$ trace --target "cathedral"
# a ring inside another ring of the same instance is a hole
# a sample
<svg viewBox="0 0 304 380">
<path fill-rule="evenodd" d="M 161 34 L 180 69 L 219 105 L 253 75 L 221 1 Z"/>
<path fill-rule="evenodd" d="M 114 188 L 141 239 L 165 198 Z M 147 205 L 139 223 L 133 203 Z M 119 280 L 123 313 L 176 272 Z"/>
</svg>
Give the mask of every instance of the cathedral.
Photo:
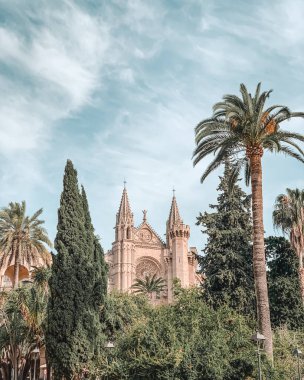
<svg viewBox="0 0 304 380">
<path fill-rule="evenodd" d="M 115 239 L 112 245 L 112 249 L 106 254 L 106 260 L 109 266 L 109 291 L 116 289 L 123 292 L 128 292 L 132 291 L 131 287 L 135 280 L 155 275 L 165 280 L 166 286 L 166 290 L 162 292 L 157 299 L 154 297 L 154 303 L 168 303 L 173 300 L 172 285 L 175 278 L 179 279 L 182 287 L 196 286 L 199 282 L 199 277 L 196 272 L 197 266 L 197 251 L 195 247 L 188 247 L 188 243 L 190 235 L 190 229 L 188 225 L 184 224 L 180 216 L 175 195 L 173 195 L 169 216 L 166 227 L 166 241 L 163 241 L 161 237 L 157 234 L 147 221 L 147 211 L 143 210 L 143 220 L 139 226 L 135 228 L 133 216 L 129 202 L 126 188 L 124 188 L 120 204 L 119 210 L 116 216 Z"/>
</svg>

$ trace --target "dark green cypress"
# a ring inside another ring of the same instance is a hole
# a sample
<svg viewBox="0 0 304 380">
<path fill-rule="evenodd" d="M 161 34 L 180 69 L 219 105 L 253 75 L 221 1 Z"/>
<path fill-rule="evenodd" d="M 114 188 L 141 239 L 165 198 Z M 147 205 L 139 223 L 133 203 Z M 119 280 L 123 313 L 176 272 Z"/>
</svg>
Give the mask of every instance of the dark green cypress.
<svg viewBox="0 0 304 380">
<path fill-rule="evenodd" d="M 302 305 L 300 292 L 298 284 L 298 260 L 296 255 L 290 245 L 289 241 L 282 237 L 277 237 L 271 236 L 265 239 L 265 243 L 268 271 L 268 277 L 269 295 L 272 323 L 275 328 L 286 324 L 289 328 L 296 329 L 304 327 L 304 309 Z"/>
<path fill-rule="evenodd" d="M 85 226 L 87 234 L 87 243 L 91 250 L 92 254 L 93 271 L 92 286 L 92 307 L 100 318 L 102 314 L 100 312 L 104 305 L 107 292 L 107 265 L 105 261 L 104 252 L 99 241 L 98 236 L 94 234 L 94 228 L 91 219 L 86 193 L 84 188 L 82 185 L 82 197 L 85 219 Z"/>
<path fill-rule="evenodd" d="M 46 337 L 47 356 L 55 374 L 55 380 L 63 378 L 70 380 L 76 374 L 80 373 L 92 359 L 96 351 L 100 329 L 99 322 L 99 314 L 93 305 L 95 283 L 94 254 L 95 244 L 92 230 L 88 226 L 87 215 L 84 209 L 83 198 L 79 191 L 77 173 L 69 159 L 66 165 L 63 183 L 63 188 L 58 215 L 58 222 L 55 246 L 57 253 L 54 257 L 50 282 L 50 297 L 48 307 L 48 319 Z"/>
<path fill-rule="evenodd" d="M 208 235 L 207 243 L 203 251 L 204 255 L 199 260 L 206 278 L 204 282 L 204 296 L 207 302 L 215 308 L 225 304 L 241 313 L 252 316 L 255 312 L 254 301 L 254 288 L 252 264 L 252 226 L 250 208 L 251 200 L 235 182 L 232 193 L 229 189 L 229 179 L 231 176 L 231 167 L 226 163 L 224 174 L 220 179 L 220 183 L 218 189 L 219 193 L 216 204 L 210 206 L 213 212 L 206 212 L 197 218 L 197 224 L 202 226 L 206 229 L 202 232 Z"/>
</svg>

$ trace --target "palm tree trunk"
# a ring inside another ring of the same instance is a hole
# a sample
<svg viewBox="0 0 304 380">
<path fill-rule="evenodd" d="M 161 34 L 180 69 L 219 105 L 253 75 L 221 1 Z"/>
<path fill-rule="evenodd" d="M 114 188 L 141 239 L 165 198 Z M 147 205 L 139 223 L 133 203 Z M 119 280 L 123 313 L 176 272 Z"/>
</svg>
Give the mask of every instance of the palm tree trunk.
<svg viewBox="0 0 304 380">
<path fill-rule="evenodd" d="M 20 243 L 17 243 L 17 246 L 15 252 L 15 257 L 14 272 L 14 276 L 13 287 L 14 289 L 18 288 L 19 283 L 19 279 L 20 261 L 20 256 L 21 250 Z"/>
<path fill-rule="evenodd" d="M 51 368 L 50 364 L 48 360 L 46 360 L 47 368 L 46 366 L 47 371 L 47 375 L 46 379 L 49 380 L 51 380 Z"/>
<path fill-rule="evenodd" d="M 302 303 L 304 306 L 304 276 L 303 259 L 303 253 L 301 250 L 298 255 L 299 259 L 299 267 L 298 271 L 299 279 L 300 288 Z"/>
<path fill-rule="evenodd" d="M 270 314 L 267 283 L 264 238 L 263 213 L 262 179 L 262 166 L 261 162 L 262 152 L 258 151 L 251 154 L 250 159 L 251 179 L 252 195 L 253 232 L 253 264 L 257 310 L 258 321 L 260 332 L 266 337 L 265 344 L 265 351 L 270 359 L 273 360 L 273 353 L 272 334 L 270 318 Z"/>
<path fill-rule="evenodd" d="M 18 360 L 17 349 L 14 349 L 14 352 L 12 360 L 13 373 L 12 380 L 18 380 Z"/>
<path fill-rule="evenodd" d="M 18 288 L 19 280 L 19 273 L 20 265 L 19 260 L 16 256 L 14 267 L 14 274 L 13 287 L 14 289 Z"/>
</svg>

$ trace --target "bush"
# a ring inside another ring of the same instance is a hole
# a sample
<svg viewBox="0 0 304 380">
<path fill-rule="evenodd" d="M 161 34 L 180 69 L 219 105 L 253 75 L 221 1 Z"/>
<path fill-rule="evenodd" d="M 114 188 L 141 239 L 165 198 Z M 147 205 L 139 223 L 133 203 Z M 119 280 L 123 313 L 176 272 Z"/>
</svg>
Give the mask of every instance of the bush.
<svg viewBox="0 0 304 380">
<path fill-rule="evenodd" d="M 135 380 L 148 379 L 169 380 L 173 379 L 202 380 L 235 380 L 245 379 L 253 374 L 255 363 L 255 356 L 254 347 L 250 341 L 251 329 L 243 317 L 225 307 L 215 311 L 208 306 L 202 301 L 200 290 L 193 289 L 181 291 L 177 300 L 174 304 L 152 308 L 145 306 L 145 311 L 124 326 L 123 334 L 116 334 L 115 350 L 112 354 L 105 354 L 99 361 L 99 374 L 108 379 L 131 379 Z M 128 296 L 124 296 L 124 301 L 129 303 Z"/>
</svg>

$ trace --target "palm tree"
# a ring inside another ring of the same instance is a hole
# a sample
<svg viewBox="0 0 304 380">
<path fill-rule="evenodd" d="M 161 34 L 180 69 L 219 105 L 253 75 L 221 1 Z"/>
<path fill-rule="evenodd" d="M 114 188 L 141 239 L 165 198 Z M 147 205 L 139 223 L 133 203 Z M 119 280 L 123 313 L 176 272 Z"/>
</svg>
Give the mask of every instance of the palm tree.
<svg viewBox="0 0 304 380">
<path fill-rule="evenodd" d="M 22 287 L 8 293 L 3 305 L 0 309 L 0 349 L 2 352 L 2 360 L 4 355 L 13 368 L 13 380 L 26 379 L 32 363 L 31 356 L 33 349 L 37 347 L 41 348 L 45 346 L 44 334 L 47 305 L 47 296 L 42 288 L 32 283 L 30 286 Z"/>
<path fill-rule="evenodd" d="M 42 212 L 40 208 L 32 217 L 26 216 L 26 204 L 24 200 L 21 204 L 16 202 L 15 203 L 11 202 L 8 207 L 3 208 L 0 212 L 0 249 L 1 253 L 0 260 L 0 267 L 7 262 L 9 266 L 14 261 L 14 274 L 13 287 L 16 288 L 18 287 L 20 264 L 24 261 L 36 264 L 41 258 L 46 264 L 50 264 L 50 255 L 45 245 L 52 246 L 46 231 L 42 226 L 45 221 L 38 219 Z"/>
<path fill-rule="evenodd" d="M 281 152 L 304 163 L 304 153 L 297 142 L 304 141 L 303 135 L 286 131 L 281 129 L 281 123 L 295 117 L 304 117 L 304 113 L 290 111 L 286 106 L 274 105 L 265 109 L 265 103 L 271 91 L 260 93 L 261 84 L 258 84 L 254 97 L 250 94 L 244 84 L 240 84 L 241 97 L 233 95 L 225 95 L 222 101 L 213 106 L 213 116 L 200 122 L 195 129 L 197 145 L 193 156 L 195 165 L 211 153 L 216 156 L 207 167 L 201 178 L 202 183 L 208 175 L 228 159 L 230 159 L 234 165 L 232 177 L 236 178 L 242 168 L 245 168 L 245 177 L 247 186 L 251 181 L 252 199 L 253 229 L 253 260 L 259 329 L 266 338 L 265 349 L 270 358 L 272 358 L 272 338 L 266 273 L 264 239 L 262 185 L 262 158 L 264 150 L 272 152 Z"/>
<path fill-rule="evenodd" d="M 147 295 L 151 298 L 152 294 L 154 293 L 158 294 L 165 289 L 165 280 L 159 277 L 158 279 L 155 274 L 152 276 L 147 275 L 143 278 L 145 279 L 136 278 L 134 283 L 131 287 L 131 289 L 134 289 L 134 293 L 139 293 Z"/>
<path fill-rule="evenodd" d="M 44 290 L 45 294 L 48 294 L 49 289 L 48 286 L 49 281 L 51 274 L 51 268 L 49 267 L 39 267 L 33 266 L 33 268 L 31 272 L 31 278 L 36 286 Z"/>
<path fill-rule="evenodd" d="M 295 190 L 287 188 L 286 190 L 286 194 L 282 194 L 277 197 L 276 200 L 273 213 L 273 222 L 275 227 L 281 228 L 284 233 L 289 235 L 291 245 L 298 257 L 299 261 L 299 266 L 298 270 L 301 295 L 303 304 L 304 304 L 304 270 L 303 266 L 304 244 L 304 190 L 295 189 Z"/>
<path fill-rule="evenodd" d="M 16 299 L 17 294 L 14 292 L 10 292 L 4 304 L 0 309 L 0 347 L 2 356 L 1 361 L 3 360 L 3 356 L 5 357 L 7 364 L 11 364 L 12 369 L 8 368 L 7 369 L 9 373 L 9 379 L 18 380 L 18 369 L 20 365 L 20 354 L 24 355 L 24 348 L 27 344 L 25 337 L 27 333 L 25 323 L 17 306 Z"/>
</svg>

